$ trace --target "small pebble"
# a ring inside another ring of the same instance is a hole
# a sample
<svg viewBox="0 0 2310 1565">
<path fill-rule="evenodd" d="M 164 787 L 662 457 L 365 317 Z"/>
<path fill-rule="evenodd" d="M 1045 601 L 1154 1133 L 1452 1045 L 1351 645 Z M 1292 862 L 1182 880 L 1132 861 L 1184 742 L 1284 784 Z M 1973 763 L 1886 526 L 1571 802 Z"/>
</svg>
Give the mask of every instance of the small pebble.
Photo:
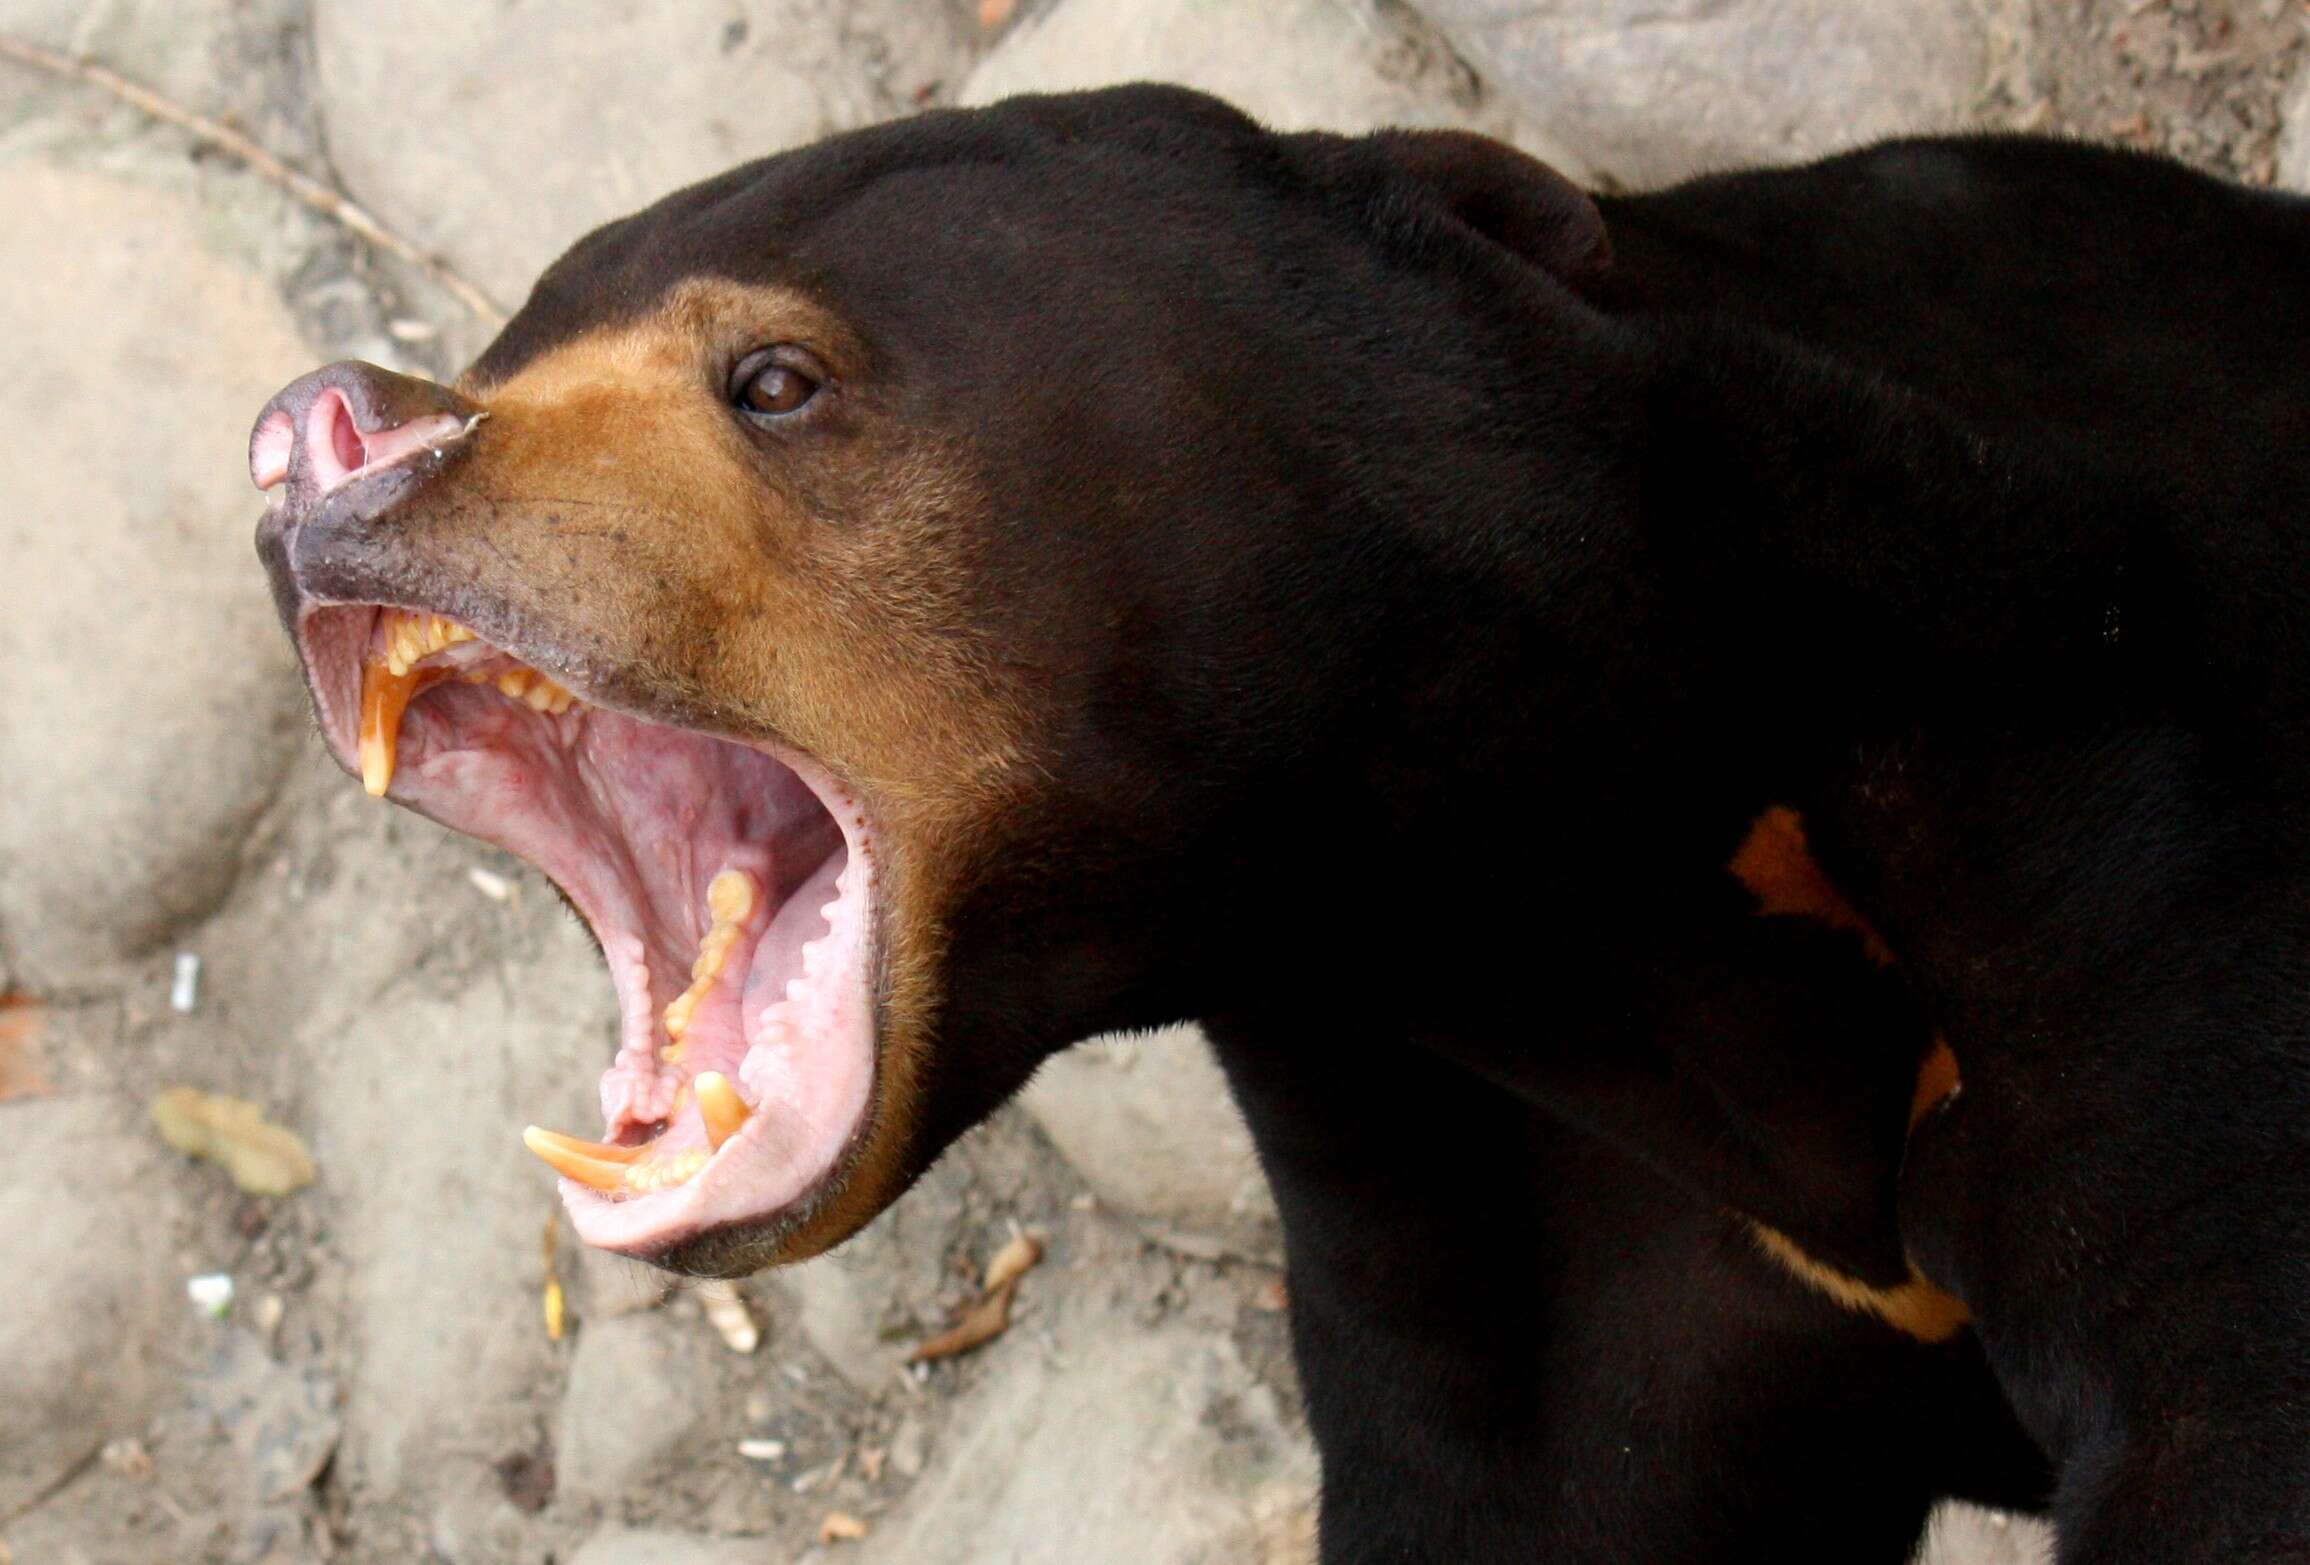
<svg viewBox="0 0 2310 1565">
<path fill-rule="evenodd" d="M 196 952 L 184 951 L 176 953 L 170 992 L 171 1009 L 180 1014 L 191 1014 L 197 1006 L 201 960 Z"/>
<path fill-rule="evenodd" d="M 234 1282 L 229 1274 L 217 1273 L 199 1275 L 188 1279 L 186 1286 L 187 1296 L 194 1305 L 212 1318 L 221 1319 L 230 1311 L 234 1295 Z"/>
<path fill-rule="evenodd" d="M 133 1437 L 119 1437 L 106 1442 L 101 1449 L 99 1459 L 104 1469 L 117 1476 L 136 1482 L 148 1481 L 154 1474 L 153 1459 L 143 1442 Z"/>
</svg>

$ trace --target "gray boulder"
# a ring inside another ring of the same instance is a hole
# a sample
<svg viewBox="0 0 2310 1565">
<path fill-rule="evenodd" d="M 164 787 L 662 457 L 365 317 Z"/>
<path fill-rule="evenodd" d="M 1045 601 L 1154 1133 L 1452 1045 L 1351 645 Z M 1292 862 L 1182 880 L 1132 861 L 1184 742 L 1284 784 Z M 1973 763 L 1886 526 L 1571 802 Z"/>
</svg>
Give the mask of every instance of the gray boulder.
<svg viewBox="0 0 2310 1565">
<path fill-rule="evenodd" d="M 965 16 L 945 0 L 795 0 L 769 8 L 692 7 L 623 0 L 577 6 L 529 0 L 483 5 L 437 0 L 383 7 L 350 0 L 321 0 L 313 16 L 319 92 L 334 162 L 351 191 L 390 224 L 447 258 L 504 307 L 518 306 L 541 269 L 589 229 L 743 161 L 889 116 L 960 78 L 977 39 Z"/>
<path fill-rule="evenodd" d="M 1988 0 L 1524 0 L 1423 0 L 1422 10 L 1497 95 L 1563 142 L 1591 174 L 1624 186 L 1650 185 L 1736 164 L 1798 160 L 1883 135 L 1959 128 L 1974 115 L 1991 69 Z"/>
<path fill-rule="evenodd" d="M 178 192 L 29 162 L 0 168 L 0 211 L 40 214 L 38 221 L 0 223 L 0 333 L 15 369 L 0 380 L 0 470 L 8 474 L 9 500 L 0 515 L 0 655 L 0 935 L 18 979 L 44 989 L 95 980 L 214 906 L 236 876 L 243 836 L 272 793 L 298 729 L 301 701 L 292 662 L 249 545 L 260 502 L 246 474 L 246 435 L 256 408 L 310 360 L 267 279 L 204 242 L 209 220 Z"/>
</svg>

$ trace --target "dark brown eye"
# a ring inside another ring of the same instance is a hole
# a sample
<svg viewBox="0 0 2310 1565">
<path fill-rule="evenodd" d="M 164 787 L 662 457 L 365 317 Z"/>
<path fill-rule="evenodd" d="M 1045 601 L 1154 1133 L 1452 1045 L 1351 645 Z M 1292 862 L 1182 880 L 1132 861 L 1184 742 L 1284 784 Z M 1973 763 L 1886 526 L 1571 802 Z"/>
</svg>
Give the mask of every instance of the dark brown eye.
<svg viewBox="0 0 2310 1565">
<path fill-rule="evenodd" d="M 757 416 L 774 417 L 795 413 L 809 403 L 819 390 L 819 382 L 806 373 L 787 364 L 766 359 L 741 365 L 737 379 L 735 403 L 743 411 Z"/>
</svg>

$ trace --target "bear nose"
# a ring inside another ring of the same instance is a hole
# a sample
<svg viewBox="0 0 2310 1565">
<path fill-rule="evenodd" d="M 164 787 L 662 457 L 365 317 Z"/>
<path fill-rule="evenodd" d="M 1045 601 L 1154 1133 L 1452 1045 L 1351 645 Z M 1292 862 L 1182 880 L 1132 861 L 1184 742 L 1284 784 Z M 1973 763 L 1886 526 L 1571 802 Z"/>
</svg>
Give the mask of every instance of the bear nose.
<svg viewBox="0 0 2310 1565">
<path fill-rule="evenodd" d="M 354 480 L 400 466 L 421 453 L 436 452 L 463 439 L 484 415 L 484 409 L 446 386 L 358 361 L 342 361 L 305 375 L 275 394 L 258 416 L 249 441 L 250 476 L 261 491 L 285 484 L 297 499 L 314 502 Z"/>
</svg>

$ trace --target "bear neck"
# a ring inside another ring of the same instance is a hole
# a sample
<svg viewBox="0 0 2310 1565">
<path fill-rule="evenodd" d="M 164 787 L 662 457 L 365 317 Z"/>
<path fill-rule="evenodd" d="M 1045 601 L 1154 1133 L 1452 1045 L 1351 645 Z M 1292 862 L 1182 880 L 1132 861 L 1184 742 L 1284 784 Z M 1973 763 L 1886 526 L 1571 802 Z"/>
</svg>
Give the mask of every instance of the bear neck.
<svg viewBox="0 0 2310 1565">
<path fill-rule="evenodd" d="M 1661 887 L 1721 868 L 1765 807 L 1809 802 L 1848 784 L 1859 746 L 1936 727 L 2029 723 L 2032 714 L 2151 699 L 2179 653 L 2180 577 L 2171 554 L 2177 526 L 2160 501 L 2073 465 L 2002 447 L 1929 401 L 1759 331 L 1697 324 L 1631 336 L 1593 378 L 1595 405 L 1536 423 L 1528 469 L 1585 475 L 1508 518 L 1488 503 L 1459 524 L 1495 555 L 1480 573 L 1457 561 L 1404 595 L 1453 608 L 1410 618 L 1407 635 L 1374 649 L 1398 680 L 1387 720 L 1374 725 L 1360 778 L 1372 861 L 1408 866 L 1397 890 L 1424 905 L 1466 911 L 1449 921 L 1454 960 L 1508 961 L 1550 921 L 1641 916 Z M 1517 491 L 1506 471 L 1468 486 L 1484 497 Z"/>
</svg>

